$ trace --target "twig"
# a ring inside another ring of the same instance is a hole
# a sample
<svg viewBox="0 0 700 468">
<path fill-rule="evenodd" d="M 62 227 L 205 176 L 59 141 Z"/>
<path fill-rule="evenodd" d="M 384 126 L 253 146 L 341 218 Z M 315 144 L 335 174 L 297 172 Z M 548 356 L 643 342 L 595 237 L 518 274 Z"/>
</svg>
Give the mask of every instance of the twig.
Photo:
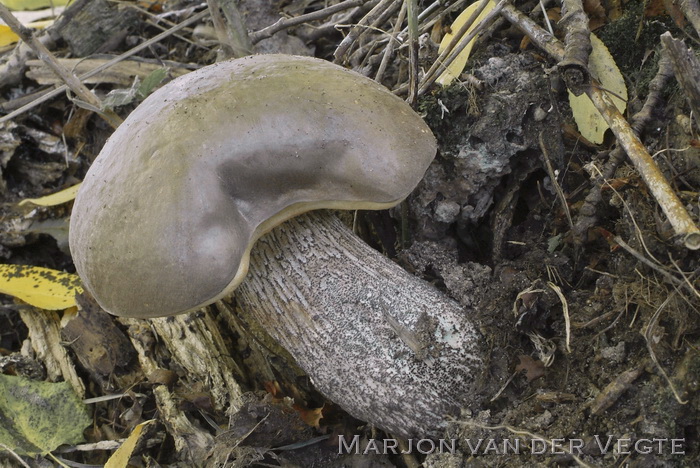
<svg viewBox="0 0 700 468">
<path fill-rule="evenodd" d="M 21 464 L 21 466 L 25 467 L 26 468 L 30 468 L 30 466 L 15 452 L 9 447 L 6 445 L 0 442 L 0 448 L 1 448 L 6 451 Z"/>
<path fill-rule="evenodd" d="M 352 66 L 356 70 L 363 68 L 368 64 L 375 65 L 380 59 L 378 55 L 373 57 L 374 52 L 381 42 L 388 42 L 388 39 L 382 38 L 374 40 L 363 40 L 365 35 L 375 31 L 382 36 L 388 36 L 391 34 L 380 27 L 388 22 L 404 4 L 406 0 L 397 0 L 369 25 L 364 26 L 365 30 L 359 35 L 355 41 L 356 44 L 360 44 L 354 52 L 350 54 L 346 62 Z M 342 27 L 342 24 L 338 24 L 337 27 Z"/>
<path fill-rule="evenodd" d="M 445 50 L 446 56 L 443 61 L 439 57 L 431 67 L 422 80 L 419 89 L 419 95 L 424 94 L 427 90 L 452 63 L 467 46 L 501 11 L 507 3 L 507 0 L 501 0 L 484 18 L 469 34 L 463 37 L 458 34 L 454 35 L 458 38 L 459 43 L 451 51 Z M 482 0 L 482 2 L 474 13 L 469 19 L 467 23 L 474 21 L 480 12 L 488 3 L 488 1 Z M 466 32 L 466 28 L 461 28 L 460 32 L 464 29 Z"/>
<path fill-rule="evenodd" d="M 396 0 L 382 0 L 363 17 L 355 26 L 351 28 L 347 35 L 341 42 L 334 53 L 335 63 L 344 63 L 351 48 L 355 42 L 366 30 L 366 26 L 371 25 L 379 18 L 380 18 L 385 11 L 393 6 Z"/>
<path fill-rule="evenodd" d="M 418 37 L 417 0 L 404 0 L 407 5 L 408 31 L 409 35 L 409 88 L 407 102 L 413 106 L 416 101 L 418 90 L 418 74 L 419 70 L 418 59 Z"/>
<path fill-rule="evenodd" d="M 634 133 L 629 124 L 620 113 L 611 99 L 595 82 L 585 90 L 588 96 L 615 135 L 619 143 L 625 150 L 628 156 L 646 184 L 652 194 L 666 215 L 674 230 L 688 249 L 695 250 L 700 249 L 700 231 L 691 218 L 682 203 L 668 183 L 660 170 L 639 139 Z M 523 31 L 539 47 L 545 50 L 557 60 L 561 60 L 564 55 L 564 48 L 561 43 L 508 3 L 502 10 L 502 14 L 505 18 Z"/>
<path fill-rule="evenodd" d="M 668 80 L 673 76 L 672 62 L 668 53 L 664 48 L 661 48 L 657 73 L 649 84 L 649 89 L 647 97 L 644 104 L 639 112 L 633 116 L 631 125 L 637 135 L 641 135 L 649 122 L 652 118 L 654 110 L 660 102 Z"/>
<path fill-rule="evenodd" d="M 566 340 L 565 338 L 566 349 L 568 353 L 571 353 L 570 343 L 571 339 L 571 324 L 568 306 L 568 302 L 562 291 L 560 287 L 555 284 L 551 282 L 547 282 L 547 286 L 554 291 L 560 300 L 562 304 L 563 313 L 565 321 L 565 332 Z"/>
<path fill-rule="evenodd" d="M 80 80 L 84 80 L 95 75 L 152 45 L 158 42 L 180 30 L 204 18 L 209 15 L 208 9 L 203 11 L 187 19 L 167 30 L 140 44 L 85 74 L 80 76 Z M 67 90 L 69 86 L 63 85 L 48 92 L 39 98 L 0 118 L 0 123 L 10 120 L 55 97 L 61 94 Z"/>
<path fill-rule="evenodd" d="M 0 88 L 18 83 L 22 78 L 22 74 L 27 60 L 33 56 L 33 52 L 27 43 L 20 43 L 12 52 L 8 57 L 3 57 L 3 62 L 0 66 Z M 37 39 L 43 43 L 47 48 L 53 48 L 59 37 L 59 31 L 77 15 L 91 0 L 74 0 L 63 12 L 57 19 L 53 25 L 39 33 Z"/>
<path fill-rule="evenodd" d="M 669 259 L 672 264 L 680 276 L 682 277 L 687 289 L 697 298 L 700 298 L 700 294 L 696 288 L 690 280 L 685 272 L 683 272 L 676 262 L 669 253 Z M 683 295 L 680 296 L 683 297 Z"/>
<path fill-rule="evenodd" d="M 291 18 L 282 18 L 273 24 L 251 34 L 250 35 L 251 44 L 256 44 L 262 40 L 271 37 L 276 33 L 295 26 L 309 22 L 323 19 L 339 12 L 362 5 L 365 1 L 361 0 L 347 0 L 342 2 L 314 12 Z"/>
<path fill-rule="evenodd" d="M 397 18 L 393 31 L 385 48 L 383 56 L 375 77 L 375 81 L 381 83 L 384 74 L 394 51 L 394 44 L 398 42 L 398 36 L 406 15 L 407 3 L 404 2 Z"/>
<path fill-rule="evenodd" d="M 554 32 L 550 21 L 547 14 L 546 7 L 543 1 L 544 0 L 539 0 L 538 3 L 543 16 L 544 21 L 547 27 L 548 32 L 554 36 Z M 531 16 L 532 18 L 532 13 Z"/>
<path fill-rule="evenodd" d="M 644 332 L 644 337 L 646 342 L 647 348 L 653 362 L 668 384 L 677 402 L 684 405 L 690 402 L 687 400 L 683 400 L 665 371 L 658 360 L 652 346 L 653 338 L 653 332 L 655 328 L 662 310 L 669 304 L 672 298 L 676 294 L 677 290 L 673 290 L 666 298 L 663 303 L 659 306 L 650 320 Z"/>
<path fill-rule="evenodd" d="M 418 20 L 420 24 L 419 31 L 422 34 L 430 30 L 431 28 L 439 19 L 444 17 L 455 11 L 461 11 L 466 3 L 470 0 L 458 0 L 443 9 L 438 9 L 439 3 L 442 3 L 438 1 L 430 5 L 418 15 Z M 407 27 L 401 30 L 401 35 L 405 35 L 407 32 Z"/>
<path fill-rule="evenodd" d="M 421 88 L 428 88 L 424 85 L 429 81 L 434 82 L 437 78 L 449 64 L 441 66 L 447 57 L 457 46 L 462 38 L 473 24 L 489 3 L 491 0 L 481 0 L 475 11 L 470 16 L 458 31 L 454 32 L 450 40 L 443 50 L 438 56 L 426 73 L 422 81 Z"/>
<path fill-rule="evenodd" d="M 599 174 L 591 177 L 595 182 L 585 199 L 583 204 L 579 211 L 579 216 L 574 227 L 574 242 L 579 245 L 584 242 L 589 228 L 598 223 L 598 214 L 597 205 L 602 202 L 602 188 L 606 185 L 608 180 L 613 178 L 616 170 L 625 159 L 625 151 L 621 146 L 617 146 L 609 155 L 607 161 Z M 631 126 L 636 135 L 640 136 L 651 119 L 654 110 L 658 105 L 667 81 L 673 74 L 672 65 L 667 52 L 662 47 L 660 54 L 657 73 L 649 84 L 649 91 L 642 109 L 631 118 Z"/>
<path fill-rule="evenodd" d="M 589 406 L 592 415 L 596 415 L 600 414 L 606 410 L 614 404 L 630 386 L 634 381 L 643 374 L 645 365 L 639 365 L 620 374 L 603 389 Z"/>
<path fill-rule="evenodd" d="M 545 143 L 544 132 L 540 132 L 538 137 L 540 149 L 541 149 L 547 172 L 552 182 L 552 184 L 556 192 L 568 221 L 570 227 L 573 229 L 574 226 L 570 210 L 564 193 L 558 181 L 550 159 L 547 145 Z"/>
<path fill-rule="evenodd" d="M 683 282 L 666 271 L 658 265 L 645 257 L 639 252 L 634 249 L 629 245 L 619 236 L 614 236 L 614 242 L 616 243 L 639 261 L 659 273 L 672 285 L 682 286 Z"/>
<path fill-rule="evenodd" d="M 562 10 L 563 16 L 558 23 L 565 28 L 565 47 L 564 56 L 558 64 L 562 77 L 568 88 L 575 96 L 579 96 L 585 92 L 584 88 L 590 84 L 590 75 L 588 69 L 589 56 L 592 49 L 588 24 L 589 20 L 583 9 L 581 0 L 563 0 Z"/>
<path fill-rule="evenodd" d="M 9 27 L 27 44 L 31 47 L 39 59 L 43 61 L 65 82 L 68 87 L 84 101 L 97 109 L 101 109 L 101 100 L 96 96 L 71 72 L 61 65 L 44 44 L 35 37 L 31 30 L 22 25 L 9 10 L 4 5 L 0 4 L 0 16 Z M 110 110 L 103 110 L 99 113 L 112 127 L 116 128 L 121 124 L 122 120 L 117 114 Z"/>
</svg>

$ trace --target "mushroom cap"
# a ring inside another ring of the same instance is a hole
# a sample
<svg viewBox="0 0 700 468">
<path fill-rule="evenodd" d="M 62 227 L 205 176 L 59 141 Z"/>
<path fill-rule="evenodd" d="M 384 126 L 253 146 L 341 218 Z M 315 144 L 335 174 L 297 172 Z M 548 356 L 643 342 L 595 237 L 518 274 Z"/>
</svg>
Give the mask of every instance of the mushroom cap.
<svg viewBox="0 0 700 468">
<path fill-rule="evenodd" d="M 149 96 L 111 136 L 88 172 L 76 198 L 70 224 L 70 247 L 78 274 L 87 289 L 105 310 L 119 316 L 156 317 L 192 311 L 230 294 L 246 275 L 250 248 L 261 235 L 287 219 L 312 209 L 385 209 L 402 201 L 417 185 L 437 151 L 434 136 L 419 116 L 403 101 L 372 80 L 325 61 L 307 57 L 280 55 L 260 55 L 218 63 L 179 77 Z"/>
</svg>

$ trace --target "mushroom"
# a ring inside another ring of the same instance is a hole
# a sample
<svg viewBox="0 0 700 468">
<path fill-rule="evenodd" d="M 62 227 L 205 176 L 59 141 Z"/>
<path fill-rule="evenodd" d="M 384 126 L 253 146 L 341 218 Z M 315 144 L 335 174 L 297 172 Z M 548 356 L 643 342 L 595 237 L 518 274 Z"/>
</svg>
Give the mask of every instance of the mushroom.
<svg viewBox="0 0 700 468">
<path fill-rule="evenodd" d="M 434 435 L 444 426 L 445 416 L 479 402 L 471 388 L 482 363 L 482 346 L 464 308 L 373 250 L 330 214 L 306 213 L 318 209 L 384 209 L 396 205 L 415 188 L 436 153 L 436 141 L 428 128 L 409 106 L 373 80 L 315 58 L 280 55 L 260 55 L 219 63 L 177 78 L 148 97 L 113 134 L 89 170 L 76 199 L 70 225 L 70 247 L 77 270 L 89 292 L 106 311 L 119 316 L 149 318 L 189 312 L 235 294 L 237 304 L 286 348 L 323 394 L 354 416 L 401 436 Z"/>
</svg>

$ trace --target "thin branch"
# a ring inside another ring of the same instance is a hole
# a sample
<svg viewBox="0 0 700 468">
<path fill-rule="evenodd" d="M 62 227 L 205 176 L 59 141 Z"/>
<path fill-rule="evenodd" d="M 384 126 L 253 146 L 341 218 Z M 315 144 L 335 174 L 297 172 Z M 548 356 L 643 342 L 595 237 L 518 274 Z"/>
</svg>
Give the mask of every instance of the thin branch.
<svg viewBox="0 0 700 468">
<path fill-rule="evenodd" d="M 250 34 L 250 38 L 253 45 L 263 40 L 272 36 L 276 33 L 292 27 L 313 21 L 320 20 L 342 11 L 357 7 L 363 4 L 365 0 L 347 0 L 342 2 L 314 12 L 291 18 L 282 18 L 273 24 Z"/>
<path fill-rule="evenodd" d="M 556 192 L 568 221 L 569 225 L 573 229 L 574 226 L 570 210 L 563 190 L 558 182 L 557 177 L 550 160 L 548 147 L 545 142 L 544 131 L 539 133 L 538 140 L 540 148 L 541 149 L 547 172 L 552 182 L 552 184 Z"/>
<path fill-rule="evenodd" d="M 447 52 L 445 60 L 437 59 L 421 81 L 419 89 L 419 95 L 424 94 L 427 90 L 441 75 L 468 45 L 501 11 L 507 3 L 507 0 L 501 0 L 483 19 L 469 34 L 459 39 L 459 43 L 453 50 L 449 51 L 445 50 Z M 473 23 L 472 17 L 476 18 L 473 14 L 470 18 Z"/>
<path fill-rule="evenodd" d="M 670 284 L 677 286 L 683 286 L 683 282 L 666 271 L 658 265 L 647 258 L 628 244 L 619 236 L 615 236 L 613 240 L 617 244 L 640 262 L 662 275 Z"/>
<path fill-rule="evenodd" d="M 412 106 L 415 104 L 418 92 L 418 74 L 419 70 L 418 59 L 418 39 L 417 0 L 404 0 L 407 6 L 407 12 L 409 40 L 409 88 L 407 102 Z"/>
<path fill-rule="evenodd" d="M 400 11 L 393 30 L 388 42 L 385 48 L 383 56 L 375 77 L 375 81 L 381 83 L 384 74 L 395 49 L 395 45 L 399 40 L 398 36 L 406 15 L 407 3 L 404 2 Z"/>
<path fill-rule="evenodd" d="M 204 10 L 199 13 L 187 19 L 167 30 L 140 44 L 85 74 L 79 77 L 83 80 L 98 74 L 108 68 L 145 49 L 184 28 L 204 18 L 209 15 L 209 10 Z M 48 92 L 39 98 L 0 118 L 0 123 L 10 120 L 59 95 L 70 89 L 65 84 Z"/>
<path fill-rule="evenodd" d="M 457 32 L 454 32 L 450 40 L 434 62 L 423 78 L 423 82 L 426 83 L 431 79 L 433 83 L 435 78 L 440 75 L 449 64 L 441 66 L 447 57 L 458 45 L 463 37 L 489 3 L 491 0 L 481 0 L 475 11 L 470 16 Z M 422 88 L 428 88 L 423 83 L 421 87 Z"/>
<path fill-rule="evenodd" d="M 392 8 L 396 0 L 382 0 L 354 26 L 350 30 L 345 38 L 341 42 L 334 53 L 335 63 L 344 63 L 351 48 L 357 39 L 367 30 L 366 26 L 371 25 L 379 18 L 381 17 L 386 10 Z"/>
<path fill-rule="evenodd" d="M 42 42 L 37 39 L 30 29 L 21 24 L 9 10 L 9 9 L 0 3 L 0 17 L 26 44 L 30 46 L 37 56 L 40 59 L 50 67 L 66 84 L 70 89 L 84 101 L 97 109 L 101 109 L 101 100 L 93 93 L 71 72 L 61 65 L 58 61 Z M 121 124 L 122 120 L 117 114 L 110 110 L 104 110 L 98 113 L 113 127 L 116 128 Z"/>
<path fill-rule="evenodd" d="M 607 180 L 613 178 L 616 170 L 625 159 L 625 151 L 621 146 L 617 146 L 609 155 L 606 163 L 598 175 L 593 175 L 594 185 L 586 197 L 583 205 L 579 211 L 579 215 L 573 231 L 575 244 L 582 244 L 586 237 L 588 230 L 598 222 L 598 214 L 597 205 L 602 202 L 602 188 L 607 184 Z M 640 136 L 651 119 L 654 110 L 660 102 L 662 93 L 669 78 L 673 76 L 672 64 L 667 52 L 662 48 L 660 54 L 657 73 L 649 84 L 649 91 L 642 109 L 631 118 L 631 126 L 636 135 Z"/>
<path fill-rule="evenodd" d="M 689 403 L 689 400 L 684 400 L 680 394 L 657 358 L 657 357 L 652 345 L 653 340 L 653 332 L 655 329 L 662 311 L 670 302 L 676 293 L 678 291 L 674 290 L 669 294 L 661 305 L 657 309 L 653 315 L 644 331 L 644 337 L 646 342 L 647 348 L 653 362 L 669 386 L 677 402 L 682 405 Z"/>
<path fill-rule="evenodd" d="M 559 23 L 565 30 L 565 49 L 564 56 L 558 64 L 562 77 L 568 88 L 575 96 L 579 96 L 585 92 L 584 88 L 590 84 L 590 74 L 588 70 L 588 62 L 592 47 L 590 39 L 590 31 L 588 25 L 589 20 L 583 8 L 581 0 L 563 0 L 562 5 L 563 16 Z"/>
<path fill-rule="evenodd" d="M 695 250 L 700 249 L 700 231 L 654 161 L 628 123 L 620 113 L 611 99 L 595 82 L 587 88 L 586 93 L 617 138 L 618 143 L 622 146 L 654 197 L 666 215 L 674 230 L 688 249 Z M 519 28 L 539 47 L 547 52 L 559 62 L 564 56 L 564 46 L 557 40 L 510 4 L 502 9 L 502 15 L 509 21 Z"/>
</svg>

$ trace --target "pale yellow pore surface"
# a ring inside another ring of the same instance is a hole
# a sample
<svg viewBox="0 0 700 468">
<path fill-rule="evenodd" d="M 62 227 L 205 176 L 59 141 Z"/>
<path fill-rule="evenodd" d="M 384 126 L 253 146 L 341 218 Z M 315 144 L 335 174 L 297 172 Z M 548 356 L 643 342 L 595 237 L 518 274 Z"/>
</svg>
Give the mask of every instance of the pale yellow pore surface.
<svg viewBox="0 0 700 468">
<path fill-rule="evenodd" d="M 436 152 L 436 141 L 423 121 L 401 100 L 375 82 L 327 62 L 307 57 L 264 55 L 215 64 L 179 78 L 154 93 L 132 113 L 108 141 L 88 173 L 75 202 L 70 231 L 70 244 L 76 267 L 84 283 L 103 308 L 116 315 L 142 317 L 164 316 L 193 310 L 231 293 L 246 275 L 249 251 L 255 240 L 281 222 L 300 213 L 318 208 L 377 209 L 391 207 L 407 196 L 420 180 Z"/>
</svg>

